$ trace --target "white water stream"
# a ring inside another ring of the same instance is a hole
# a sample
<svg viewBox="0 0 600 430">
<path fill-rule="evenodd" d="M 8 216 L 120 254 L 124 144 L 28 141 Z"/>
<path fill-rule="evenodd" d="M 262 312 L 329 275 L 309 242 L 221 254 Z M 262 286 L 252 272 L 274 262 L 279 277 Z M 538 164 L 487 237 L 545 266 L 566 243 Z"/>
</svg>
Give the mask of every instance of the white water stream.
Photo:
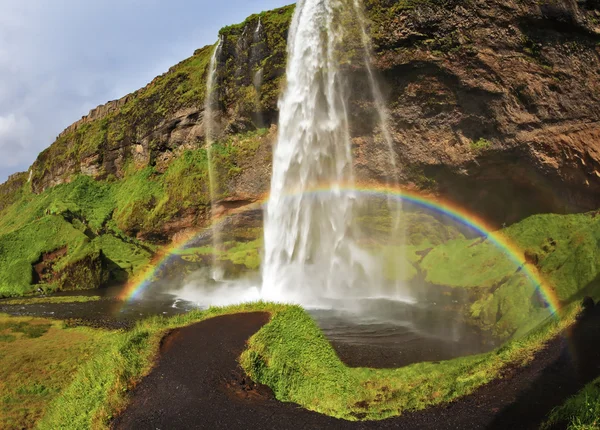
<svg viewBox="0 0 600 430">
<path fill-rule="evenodd" d="M 270 196 L 265 215 L 265 253 L 262 272 L 263 280 L 261 294 L 266 299 L 312 305 L 330 299 L 379 295 L 381 267 L 367 253 L 359 248 L 354 241 L 353 220 L 354 194 L 346 191 L 354 183 L 353 164 L 348 120 L 347 91 L 338 60 L 345 32 L 338 19 L 345 3 L 334 0 L 302 0 L 297 3 L 288 42 L 287 87 L 280 100 L 279 137 L 274 156 Z M 327 193 L 313 192 L 325 188 Z"/>
<path fill-rule="evenodd" d="M 206 90 L 204 112 L 204 122 L 208 164 L 209 182 L 209 189 L 211 205 L 211 212 L 212 232 L 213 248 L 216 252 L 213 256 L 212 273 L 212 278 L 216 280 L 222 278 L 223 272 L 220 267 L 216 253 L 221 247 L 221 233 L 219 224 L 215 222 L 216 216 L 216 208 L 218 189 L 217 177 L 212 152 L 216 132 L 215 109 L 215 82 L 217 74 L 217 58 L 222 46 L 222 39 L 220 38 L 213 52 L 209 65 Z"/>
<path fill-rule="evenodd" d="M 179 293 L 180 297 L 207 304 L 221 304 L 238 302 L 243 298 L 297 303 L 314 308 L 346 308 L 360 298 L 383 298 L 403 301 L 408 300 L 399 287 L 384 282 L 382 262 L 358 245 L 355 217 L 359 197 L 351 190 L 354 183 L 353 160 L 347 103 L 349 92 L 340 61 L 348 49 L 345 43 L 358 35 L 368 82 L 382 135 L 390 154 L 390 168 L 396 176 L 396 164 L 386 107 L 370 63 L 371 49 L 360 0 L 300 0 L 296 7 L 288 38 L 287 85 L 279 101 L 278 141 L 274 151 L 270 198 L 265 209 L 264 230 L 264 253 L 262 265 L 262 282 L 260 286 L 224 279 L 218 259 L 214 257 L 211 278 L 218 283 L 199 292 L 196 281 L 190 281 Z M 223 42 L 219 40 L 210 62 L 205 105 L 205 121 L 212 209 L 214 219 L 218 187 L 212 156 L 212 148 L 215 134 L 214 89 L 217 72 L 217 59 Z M 215 251 L 221 248 L 221 232 L 214 226 L 212 234 Z M 349 15 L 353 22 L 354 33 L 343 24 Z M 254 31 L 255 37 L 261 26 L 260 21 Z"/>
</svg>

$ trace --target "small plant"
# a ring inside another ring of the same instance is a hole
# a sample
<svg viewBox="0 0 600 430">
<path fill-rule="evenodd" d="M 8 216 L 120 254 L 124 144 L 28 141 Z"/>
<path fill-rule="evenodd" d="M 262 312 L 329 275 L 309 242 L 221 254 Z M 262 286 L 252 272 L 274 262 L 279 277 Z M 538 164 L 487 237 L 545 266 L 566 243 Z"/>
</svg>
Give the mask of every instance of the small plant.
<svg viewBox="0 0 600 430">
<path fill-rule="evenodd" d="M 476 141 L 471 142 L 470 146 L 472 151 L 477 152 L 481 152 L 491 148 L 492 147 L 492 143 L 488 140 L 484 138 L 481 138 Z"/>
</svg>

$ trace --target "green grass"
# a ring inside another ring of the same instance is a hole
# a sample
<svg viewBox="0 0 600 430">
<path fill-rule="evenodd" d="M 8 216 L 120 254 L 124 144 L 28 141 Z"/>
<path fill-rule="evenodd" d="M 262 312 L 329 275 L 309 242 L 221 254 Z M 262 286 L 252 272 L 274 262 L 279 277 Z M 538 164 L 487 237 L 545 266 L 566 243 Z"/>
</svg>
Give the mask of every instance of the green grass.
<svg viewBox="0 0 600 430">
<path fill-rule="evenodd" d="M 589 384 L 581 391 L 576 395 L 572 397 L 563 405 L 552 412 L 547 421 L 542 428 L 552 428 L 553 425 L 563 425 L 568 422 L 568 430 L 595 430 L 600 429 L 600 378 Z"/>
<path fill-rule="evenodd" d="M 295 402 L 309 409 L 348 420 L 365 419 L 380 419 L 400 415 L 405 411 L 419 409 L 463 396 L 500 375 L 503 368 L 510 363 L 521 364 L 528 362 L 545 341 L 569 321 L 572 313 L 568 311 L 562 323 L 548 322 L 546 326 L 517 341 L 512 341 L 496 351 L 486 354 L 461 358 L 439 363 L 420 363 L 397 369 L 382 369 L 348 368 L 338 359 L 333 350 L 316 325 L 301 309 L 291 308 L 273 317 L 272 323 L 266 326 L 251 339 L 248 350 L 242 355 L 241 363 L 252 378 L 271 387 L 279 400 Z"/>
<path fill-rule="evenodd" d="M 0 233 L 7 233 L 23 227 L 40 218 L 50 215 L 64 216 L 73 219 L 86 222 L 86 226 L 96 233 L 110 217 L 115 204 L 110 184 L 95 181 L 87 176 L 81 176 L 69 184 L 65 184 L 54 187 L 39 195 L 33 193 L 27 190 L 27 185 L 24 186 L 21 198 L 5 209 L 0 218 Z"/>
<path fill-rule="evenodd" d="M 459 239 L 447 242 L 434 248 L 424 259 L 421 266 L 427 273 L 426 280 L 433 284 L 455 287 L 471 288 L 476 287 L 491 287 L 495 285 L 508 275 L 512 275 L 517 269 L 513 261 L 507 257 L 506 253 L 494 244 L 489 242 L 479 243 L 479 239 L 467 240 Z"/>
<path fill-rule="evenodd" d="M 419 264 L 420 269 L 425 273 L 426 281 L 432 284 L 457 288 L 468 288 L 472 290 L 473 303 L 469 311 L 470 320 L 485 329 L 492 330 L 499 338 L 519 337 L 546 317 L 551 311 L 540 306 L 542 298 L 536 290 L 536 285 L 527 279 L 516 263 L 502 250 L 489 240 L 473 239 L 454 239 L 433 248 Z M 579 302 L 585 295 L 590 295 L 597 301 L 600 297 L 600 247 L 600 218 L 591 213 L 570 215 L 538 215 L 530 217 L 497 233 L 504 236 L 523 250 L 531 270 L 540 274 L 544 282 L 544 289 L 557 297 L 563 305 Z"/>
<path fill-rule="evenodd" d="M 112 334 L 87 328 L 64 329 L 62 323 L 38 318 L 16 318 L 0 314 L 0 428 L 8 429 L 32 428 L 44 413 L 49 403 L 56 399 L 63 389 L 71 383 L 70 375 L 74 374 L 88 359 L 102 350 L 104 342 Z"/>
<path fill-rule="evenodd" d="M 73 250 L 83 246 L 88 242 L 88 238 L 81 232 L 73 227 L 61 217 L 52 215 L 33 222 L 19 230 L 0 236 L 0 296 L 8 297 L 30 293 L 37 288 L 33 285 L 32 264 L 37 261 L 43 253 L 50 252 L 69 245 Z"/>
<path fill-rule="evenodd" d="M 255 240 L 246 242 L 236 242 L 226 243 L 227 250 L 220 254 L 219 259 L 224 260 L 228 260 L 237 265 L 242 265 L 251 270 L 258 270 L 260 266 L 260 254 L 263 247 L 263 238 L 261 237 Z"/>
<path fill-rule="evenodd" d="M 160 341 L 168 330 L 187 325 L 215 316 L 233 313 L 260 310 L 265 310 L 275 313 L 287 308 L 283 305 L 272 305 L 259 303 L 234 306 L 223 308 L 212 308 L 206 311 L 194 311 L 187 314 L 170 318 L 158 317 L 151 318 L 137 324 L 135 328 L 128 332 L 113 332 L 105 340 L 102 351 L 90 360 L 77 372 L 69 385 L 49 406 L 46 414 L 36 427 L 42 429 L 59 429 L 106 428 L 111 418 L 126 406 L 129 390 L 145 375 L 150 371 L 159 349 Z"/>
<path fill-rule="evenodd" d="M 83 303 L 88 302 L 97 301 L 102 298 L 98 296 L 66 296 L 62 297 L 39 297 L 18 299 L 0 300 L 0 306 L 28 305 L 39 304 L 49 304 L 72 303 Z"/>
<path fill-rule="evenodd" d="M 567 325 L 576 309 L 567 312 L 561 324 L 551 321 L 522 340 L 510 342 L 500 349 L 491 353 L 438 363 L 419 363 L 399 369 L 381 369 L 349 368 L 342 363 L 312 318 L 300 307 L 263 303 L 256 303 L 223 308 L 213 308 L 171 318 L 155 317 L 141 322 L 130 332 L 113 333 L 106 341 L 101 352 L 88 361 L 75 375 L 71 383 L 49 406 L 39 428 L 54 428 L 68 424 L 66 428 L 104 428 L 113 416 L 126 406 L 129 392 L 136 382 L 150 371 L 159 348 L 160 340 L 168 330 L 219 315 L 251 311 L 266 311 L 272 314 L 272 320 L 252 337 L 240 360 L 243 367 L 254 380 L 270 386 L 279 400 L 296 402 L 302 406 L 325 414 L 350 420 L 365 419 L 380 419 L 399 415 L 405 412 L 452 400 L 469 393 L 483 384 L 499 376 L 506 365 L 527 363 L 545 341 Z"/>
</svg>

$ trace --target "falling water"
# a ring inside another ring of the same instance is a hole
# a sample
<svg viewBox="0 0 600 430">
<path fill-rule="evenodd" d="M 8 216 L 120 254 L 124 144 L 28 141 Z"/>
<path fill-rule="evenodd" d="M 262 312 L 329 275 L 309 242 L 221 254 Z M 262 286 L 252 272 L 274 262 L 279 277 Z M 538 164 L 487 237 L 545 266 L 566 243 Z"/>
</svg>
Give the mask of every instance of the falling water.
<svg viewBox="0 0 600 430">
<path fill-rule="evenodd" d="M 205 100 L 204 121 L 206 140 L 209 178 L 209 188 L 211 207 L 212 237 L 213 243 L 213 264 L 212 277 L 216 280 L 222 278 L 223 272 L 218 263 L 217 253 L 221 246 L 221 234 L 219 224 L 215 222 L 216 214 L 216 203 L 218 196 L 218 188 L 217 179 L 212 152 L 215 135 L 215 93 L 214 88 L 217 72 L 217 58 L 222 46 L 222 39 L 220 38 L 213 52 L 209 65 L 206 92 Z"/>
<path fill-rule="evenodd" d="M 255 91 L 255 95 L 254 100 L 256 108 L 255 119 L 256 126 L 259 128 L 263 128 L 265 123 L 261 107 L 261 89 L 263 81 L 263 68 L 261 67 L 255 71 L 253 78 L 253 83 Z M 259 17 L 256 29 L 254 30 L 253 41 L 251 52 L 251 59 L 256 61 L 259 55 L 257 47 L 261 41 L 262 35 L 262 29 L 261 18 Z"/>
<path fill-rule="evenodd" d="M 353 183 L 352 157 L 348 123 L 346 90 L 337 59 L 343 32 L 336 15 L 342 12 L 342 2 L 332 0 L 302 0 L 297 4 L 288 41 L 287 87 L 280 101 L 279 136 L 274 155 L 270 199 L 266 209 L 265 232 L 265 257 L 263 271 L 262 296 L 268 299 L 308 303 L 330 298 L 340 298 L 365 294 L 368 283 L 377 284 L 377 269 L 371 258 L 353 242 L 352 211 L 355 199 L 352 193 L 344 192 L 340 187 Z M 311 189 L 326 187 L 332 191 L 326 194 L 307 194 Z"/>
<path fill-rule="evenodd" d="M 391 177 L 388 181 L 387 186 L 399 186 L 399 171 L 396 159 L 396 153 L 394 149 L 394 141 L 390 131 L 388 110 L 382 93 L 374 73 L 371 62 L 372 52 L 371 39 L 367 32 L 367 26 L 363 11 L 363 6 L 361 0 L 352 0 L 353 8 L 358 26 L 359 26 L 363 51 L 363 59 L 376 110 L 379 118 L 379 126 L 389 154 L 389 161 L 388 172 L 391 172 Z M 387 202 L 391 220 L 391 232 L 390 243 L 398 244 L 405 242 L 405 234 L 404 227 L 402 223 L 402 205 L 401 201 L 390 196 Z M 401 263 L 396 266 L 397 275 L 399 275 L 407 269 Z M 406 258 L 397 258 L 398 262 L 403 262 Z M 401 287 L 398 284 L 397 289 Z"/>
<path fill-rule="evenodd" d="M 255 34 L 259 34 L 262 28 L 261 18 L 259 16 L 257 28 L 255 30 Z"/>
</svg>

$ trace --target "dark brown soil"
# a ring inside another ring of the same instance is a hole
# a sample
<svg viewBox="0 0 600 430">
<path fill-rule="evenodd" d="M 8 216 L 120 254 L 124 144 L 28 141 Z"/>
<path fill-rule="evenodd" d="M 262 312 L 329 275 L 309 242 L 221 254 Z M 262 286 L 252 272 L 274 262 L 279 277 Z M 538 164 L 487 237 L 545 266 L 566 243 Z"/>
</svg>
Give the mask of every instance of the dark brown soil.
<svg viewBox="0 0 600 430">
<path fill-rule="evenodd" d="M 526 367 L 508 369 L 501 379 L 491 382 L 474 393 L 449 404 L 440 405 L 421 411 L 407 413 L 400 417 L 376 422 L 350 422 L 336 419 L 305 410 L 294 404 L 277 402 L 268 387 L 255 384 L 247 378 L 237 363 L 237 359 L 245 347 L 246 340 L 269 320 L 269 315 L 265 313 L 238 314 L 215 318 L 172 332 L 164 341 L 156 368 L 134 389 L 130 407 L 112 423 L 114 429 L 218 429 L 275 428 L 280 429 L 351 428 L 360 429 L 383 428 L 408 429 L 536 429 L 553 407 L 561 404 L 600 372 L 600 312 L 593 312 L 572 327 L 569 345 L 563 336 L 553 339 Z"/>
</svg>

